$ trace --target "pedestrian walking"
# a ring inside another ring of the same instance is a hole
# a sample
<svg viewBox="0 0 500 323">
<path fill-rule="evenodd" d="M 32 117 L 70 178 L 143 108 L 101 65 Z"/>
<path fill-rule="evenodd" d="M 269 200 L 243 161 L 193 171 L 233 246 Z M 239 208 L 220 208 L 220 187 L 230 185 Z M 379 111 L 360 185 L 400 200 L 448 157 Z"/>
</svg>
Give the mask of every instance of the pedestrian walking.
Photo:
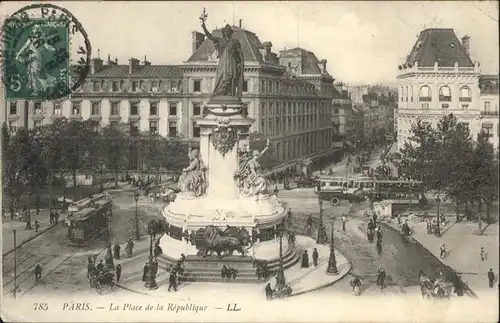
<svg viewBox="0 0 500 323">
<path fill-rule="evenodd" d="M 116 282 L 119 283 L 120 281 L 121 273 L 122 269 L 121 264 L 118 264 L 116 267 Z"/>
<path fill-rule="evenodd" d="M 312 256 L 314 265 L 316 268 L 318 264 L 319 255 L 317 249 L 318 248 L 314 248 Z"/>
<path fill-rule="evenodd" d="M 308 255 L 307 250 L 305 250 L 302 257 L 301 268 L 309 268 L 309 259 Z"/>
<path fill-rule="evenodd" d="M 42 268 L 40 264 L 37 264 L 35 267 L 34 271 L 35 275 L 35 283 L 38 283 L 41 278 L 42 272 Z"/>
<path fill-rule="evenodd" d="M 493 286 L 495 279 L 495 275 L 491 268 L 487 274 L 489 283 L 489 287 L 492 288 L 493 288 Z"/>
<path fill-rule="evenodd" d="M 376 212 L 373 212 L 373 213 L 372 217 L 374 226 L 377 227 L 377 217 L 378 217 Z"/>
<path fill-rule="evenodd" d="M 351 280 L 351 285 L 353 289 L 353 292 L 355 296 L 359 296 L 361 292 L 361 281 L 359 277 L 357 276 L 355 276 L 355 278 L 352 282 Z"/>
<path fill-rule="evenodd" d="M 148 273 L 149 267 L 148 262 L 146 262 L 143 268 L 142 282 L 143 281 L 147 280 L 146 279 L 146 277 Z"/>
<path fill-rule="evenodd" d="M 292 221 L 292 215 L 291 208 L 289 208 L 287 214 L 288 221 L 291 225 Z"/>
<path fill-rule="evenodd" d="M 170 292 L 172 287 L 175 290 L 173 291 L 177 291 L 177 282 L 176 271 L 174 270 L 172 270 L 169 277 L 169 281 L 168 292 Z"/>
<path fill-rule="evenodd" d="M 382 231 L 381 233 L 382 229 L 380 225 L 376 230 L 377 240 L 377 245 L 381 245 L 382 243 Z"/>
<path fill-rule="evenodd" d="M 379 266 L 377 270 L 377 285 L 381 287 L 381 289 L 385 288 L 385 285 L 386 273 L 383 267 L 381 266 Z"/>
<path fill-rule="evenodd" d="M 39 221 L 37 220 L 36 219 L 34 225 L 35 223 L 35 232 L 39 232 L 38 231 L 40 227 Z"/>
<path fill-rule="evenodd" d="M 480 253 L 481 261 L 483 261 L 487 259 L 487 255 L 483 247 L 480 248 Z"/>
<path fill-rule="evenodd" d="M 127 243 L 126 249 L 127 253 L 127 255 L 129 258 L 132 257 L 133 252 L 134 244 L 132 240 L 133 239 L 129 239 Z"/>
<path fill-rule="evenodd" d="M 442 244 L 440 248 L 440 258 L 443 259 L 446 257 L 446 248 L 445 244 Z"/>
<path fill-rule="evenodd" d="M 117 242 L 114 247 L 114 259 L 119 260 L 120 260 L 120 250 L 121 248 L 119 244 Z"/>
<path fill-rule="evenodd" d="M 265 288 L 266 299 L 268 300 L 272 300 L 273 290 L 271 286 L 271 283 L 268 283 Z"/>
<path fill-rule="evenodd" d="M 342 231 L 344 231 L 345 233 L 346 229 L 346 218 L 344 214 L 341 218 L 342 226 Z"/>
</svg>

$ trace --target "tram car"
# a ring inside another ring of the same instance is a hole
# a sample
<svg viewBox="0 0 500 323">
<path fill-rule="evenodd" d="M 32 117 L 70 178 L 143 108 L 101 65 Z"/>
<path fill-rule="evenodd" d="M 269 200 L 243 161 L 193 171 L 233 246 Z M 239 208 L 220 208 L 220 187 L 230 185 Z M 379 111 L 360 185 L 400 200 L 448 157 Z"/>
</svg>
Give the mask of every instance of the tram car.
<svg viewBox="0 0 500 323">
<path fill-rule="evenodd" d="M 93 241 L 101 236 L 107 229 L 109 221 L 109 217 L 112 211 L 112 201 L 109 195 L 105 194 L 99 194 L 74 205 L 72 210 L 74 210 L 78 207 L 77 211 L 72 211 L 66 220 L 66 224 L 68 228 L 68 245 L 81 247 L 89 245 Z"/>
</svg>

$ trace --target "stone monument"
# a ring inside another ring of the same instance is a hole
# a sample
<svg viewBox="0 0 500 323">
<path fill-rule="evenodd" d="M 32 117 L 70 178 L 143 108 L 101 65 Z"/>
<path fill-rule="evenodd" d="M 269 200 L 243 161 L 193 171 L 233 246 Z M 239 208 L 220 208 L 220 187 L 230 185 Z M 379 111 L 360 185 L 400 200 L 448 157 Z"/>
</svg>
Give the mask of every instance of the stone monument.
<svg viewBox="0 0 500 323">
<path fill-rule="evenodd" d="M 247 106 L 242 102 L 241 97 L 244 74 L 244 58 L 239 41 L 232 38 L 233 30 L 228 24 L 222 30 L 222 38 L 213 37 L 205 27 L 206 14 L 204 10 L 200 18 L 202 27 L 208 39 L 214 43 L 218 53 L 218 63 L 215 86 L 211 98 L 203 108 L 203 115 L 192 119 L 200 128 L 200 150 L 192 150 L 189 154 L 190 165 L 183 170 L 178 183 L 181 191 L 173 202 L 162 211 L 166 221 L 166 232 L 160 242 L 164 257 L 172 263 L 184 255 L 186 256 L 186 272 L 191 268 L 193 280 L 206 281 L 222 275 L 220 271 L 223 266 L 240 269 L 240 279 L 252 280 L 255 275 L 254 262 L 260 260 L 270 264 L 271 268 L 279 263 L 279 224 L 286 219 L 285 207 L 268 190 L 268 183 L 262 172 L 259 160 L 266 152 L 270 143 L 267 139 L 266 149 L 250 151 L 249 142 L 249 130 L 254 120 L 248 117 Z M 298 259 L 292 247 L 288 246 L 287 239 L 283 239 L 285 263 L 291 265 Z"/>
</svg>

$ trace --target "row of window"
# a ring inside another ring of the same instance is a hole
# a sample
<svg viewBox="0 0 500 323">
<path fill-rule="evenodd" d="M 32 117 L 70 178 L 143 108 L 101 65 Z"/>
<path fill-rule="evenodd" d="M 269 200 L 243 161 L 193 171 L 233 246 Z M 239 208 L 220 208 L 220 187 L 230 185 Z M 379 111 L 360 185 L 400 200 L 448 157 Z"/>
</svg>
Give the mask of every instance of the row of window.
<svg viewBox="0 0 500 323">
<path fill-rule="evenodd" d="M 289 81 L 278 80 L 268 79 L 261 79 L 260 93 L 265 94 L 286 94 L 290 93 L 303 95 L 306 94 L 315 94 L 315 86 L 309 83 L 295 82 L 290 83 Z"/>
<path fill-rule="evenodd" d="M 91 116 L 101 116 L 101 102 L 95 102 L 91 102 Z M 120 116 L 120 102 L 114 100 L 111 104 L 110 116 Z M 81 115 L 81 101 L 73 101 L 71 104 L 72 115 L 78 116 Z M 149 111 L 149 115 L 153 116 L 157 116 L 159 112 L 158 106 L 158 102 L 150 102 Z M 130 115 L 139 115 L 139 102 L 130 102 Z M 169 115 L 176 116 L 178 111 L 176 102 L 169 102 Z M 9 115 L 18 115 L 17 102 L 10 102 L 9 111 Z M 35 102 L 33 113 L 35 115 L 43 115 L 42 107 L 40 102 Z M 193 115 L 201 115 L 201 103 L 193 103 Z M 62 114 L 60 102 L 54 102 L 54 115 L 60 115 Z"/>
<path fill-rule="evenodd" d="M 130 83 L 126 83 L 125 80 L 116 81 L 94 80 L 92 83 L 92 92 L 101 92 L 106 90 L 106 85 L 109 84 L 111 92 L 123 92 L 129 88 L 131 92 L 139 92 L 141 89 L 147 91 L 156 92 L 160 92 L 164 88 L 170 92 L 174 92 L 178 91 L 182 85 L 182 81 L 166 81 L 166 82 L 158 80 L 157 81 L 145 82 L 141 80 L 135 81 L 131 81 Z"/>
<path fill-rule="evenodd" d="M 332 131 L 323 132 L 314 134 L 306 134 L 306 135 L 283 141 L 282 143 L 278 142 L 275 147 L 275 152 L 276 156 L 279 161 L 290 160 L 306 155 L 323 150 L 328 148 L 331 140 Z"/>
<path fill-rule="evenodd" d="M 452 98 L 451 91 L 450 87 L 446 85 L 439 87 L 439 101 L 450 102 Z M 432 101 L 432 95 L 431 88 L 426 85 L 422 85 L 419 90 L 419 101 Z M 472 102 L 472 92 L 470 88 L 465 85 L 460 88 L 459 93 L 459 101 Z M 408 102 L 408 91 L 409 87 L 407 86 L 405 87 L 401 87 L 401 94 L 400 100 Z M 413 86 L 410 86 L 411 93 L 410 100 L 413 103 Z"/>
<path fill-rule="evenodd" d="M 261 117 L 270 116 L 274 116 L 283 115 L 287 116 L 306 115 L 322 115 L 326 113 L 325 107 L 325 103 L 316 101 L 314 102 L 290 101 L 275 101 L 277 102 L 263 100 L 261 104 L 260 113 Z"/>
</svg>

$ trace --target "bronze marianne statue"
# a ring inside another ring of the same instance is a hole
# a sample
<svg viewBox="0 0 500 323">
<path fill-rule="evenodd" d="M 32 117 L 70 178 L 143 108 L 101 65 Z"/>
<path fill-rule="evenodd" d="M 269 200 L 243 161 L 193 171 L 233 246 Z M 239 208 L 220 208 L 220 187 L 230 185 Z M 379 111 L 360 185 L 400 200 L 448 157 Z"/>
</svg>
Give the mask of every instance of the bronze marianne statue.
<svg viewBox="0 0 500 323">
<path fill-rule="evenodd" d="M 206 173 L 206 167 L 201 158 L 197 149 L 194 149 L 189 153 L 190 165 L 182 170 L 182 174 L 179 179 L 178 185 L 181 192 L 193 192 L 195 196 L 201 196 L 205 193 L 207 186 Z"/>
<path fill-rule="evenodd" d="M 207 29 L 205 23 L 207 16 L 204 8 L 202 15 L 200 17 L 202 27 L 207 38 L 212 41 L 217 52 L 219 61 L 216 73 L 216 80 L 212 97 L 222 96 L 241 97 L 244 78 L 244 58 L 240 42 L 237 40 L 232 38 L 233 31 L 230 25 L 226 25 L 222 30 L 222 38 L 214 37 Z"/>
<path fill-rule="evenodd" d="M 268 150 L 270 141 L 267 138 L 266 147 L 262 151 L 254 150 L 250 156 L 243 157 L 240 161 L 239 169 L 235 172 L 234 176 L 238 181 L 238 185 L 240 188 L 240 192 L 243 196 L 250 197 L 268 194 L 268 183 L 262 172 L 263 168 L 259 161 L 266 151 Z"/>
</svg>

